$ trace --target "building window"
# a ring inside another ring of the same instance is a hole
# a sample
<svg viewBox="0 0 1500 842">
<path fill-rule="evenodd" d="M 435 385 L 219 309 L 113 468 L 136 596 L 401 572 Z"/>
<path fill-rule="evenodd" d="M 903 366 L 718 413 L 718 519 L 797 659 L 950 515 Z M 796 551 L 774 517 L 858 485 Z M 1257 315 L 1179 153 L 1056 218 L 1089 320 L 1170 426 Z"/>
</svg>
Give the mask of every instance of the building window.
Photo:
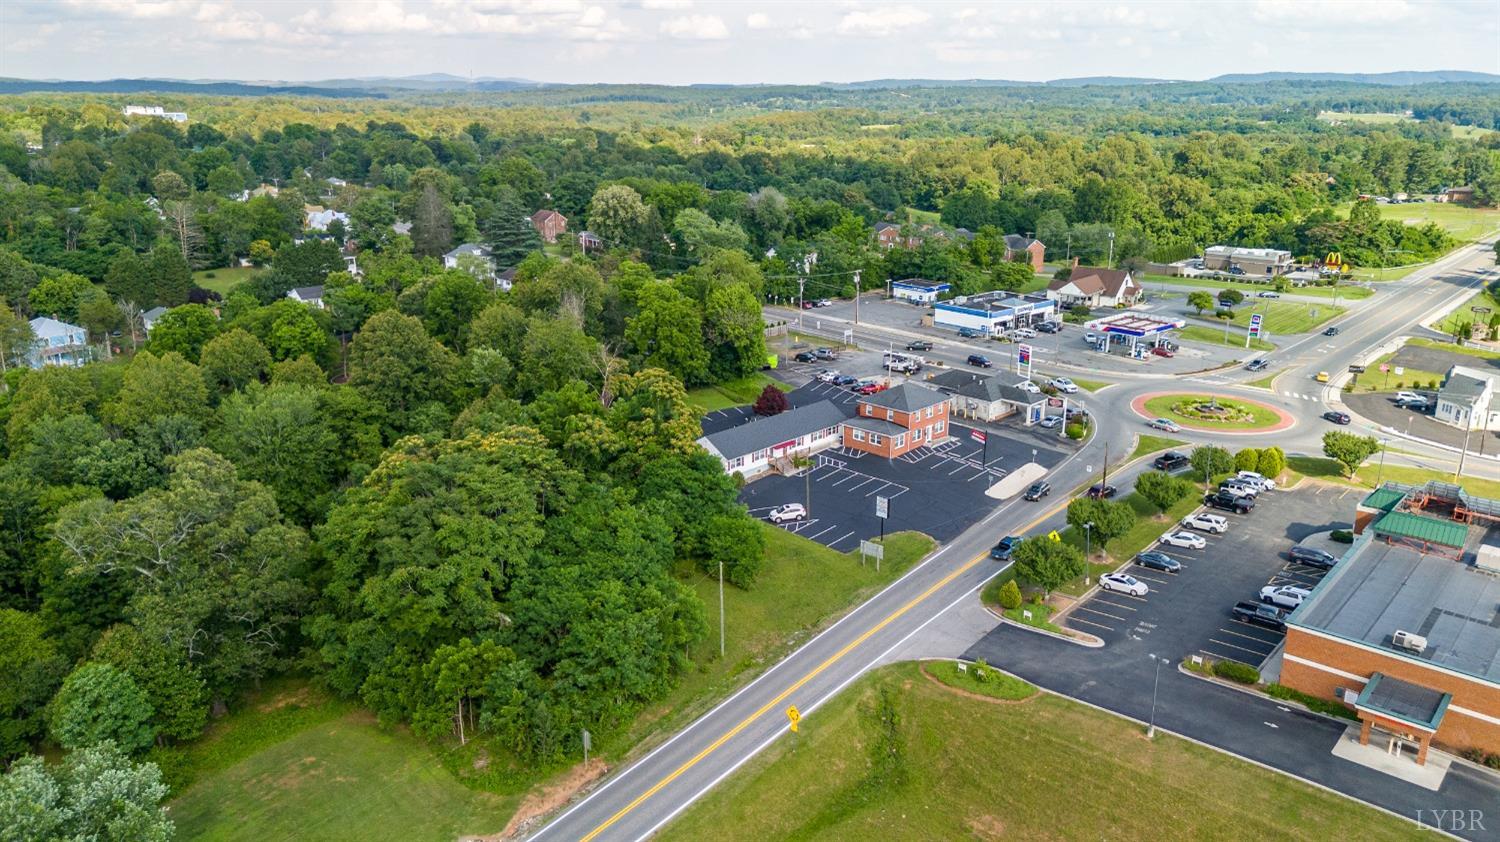
<svg viewBox="0 0 1500 842">
<path fill-rule="evenodd" d="M 898 434 L 895 438 L 894 445 L 897 449 L 904 447 L 906 443 L 906 434 Z"/>
<path fill-rule="evenodd" d="M 886 409 L 886 420 L 890 421 L 894 421 L 894 412 L 890 409 Z"/>
<path fill-rule="evenodd" d="M 875 433 L 871 433 L 869 437 L 869 443 L 872 445 L 881 445 L 881 436 Z"/>
<path fill-rule="evenodd" d="M 935 431 L 939 434 L 942 434 L 944 429 L 944 421 L 938 421 L 934 426 Z"/>
<path fill-rule="evenodd" d="M 865 414 L 868 416 L 873 416 L 874 412 L 874 406 L 867 404 L 864 406 Z"/>
<path fill-rule="evenodd" d="M 926 418 L 932 418 L 935 410 L 934 406 L 930 406 L 926 408 Z"/>
<path fill-rule="evenodd" d="M 856 441 L 862 442 L 866 439 L 863 431 L 859 429 L 853 429 L 852 432 L 853 440 Z"/>
</svg>

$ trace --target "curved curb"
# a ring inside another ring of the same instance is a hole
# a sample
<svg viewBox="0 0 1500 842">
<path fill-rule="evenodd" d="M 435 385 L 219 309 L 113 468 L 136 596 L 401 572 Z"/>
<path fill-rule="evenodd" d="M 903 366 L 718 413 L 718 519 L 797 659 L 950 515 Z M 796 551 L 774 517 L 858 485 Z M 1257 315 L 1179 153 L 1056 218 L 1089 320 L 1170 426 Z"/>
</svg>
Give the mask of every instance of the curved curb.
<svg viewBox="0 0 1500 842">
<path fill-rule="evenodd" d="M 1196 394 L 1203 394 L 1213 397 L 1221 397 L 1231 401 L 1239 401 L 1252 404 L 1276 414 L 1279 420 L 1275 425 L 1248 429 L 1225 430 L 1176 421 L 1184 431 L 1222 435 L 1258 435 L 1283 432 L 1297 425 L 1297 419 L 1287 411 L 1255 399 L 1231 395 L 1216 395 L 1210 392 L 1188 392 L 1167 391 L 1145 393 L 1132 398 L 1130 406 L 1132 411 L 1143 419 L 1149 420 L 1156 417 L 1145 410 L 1145 404 L 1154 398 L 1176 395 L 1190 396 Z"/>
<path fill-rule="evenodd" d="M 944 661 L 973 666 L 975 662 L 964 660 L 960 658 L 949 659 L 939 658 L 931 658 L 917 661 L 919 672 L 929 681 L 946 691 L 972 700 L 999 705 L 1018 705 L 1031 703 L 1044 694 L 1043 690 L 1030 682 L 1004 670 L 986 664 L 986 666 L 1012 679 L 1023 682 L 1034 689 L 1031 694 L 1021 699 L 1007 699 L 981 694 L 948 684 L 927 670 L 926 665 L 931 662 Z"/>
<path fill-rule="evenodd" d="M 1084 640 L 1061 634 L 1013 620 L 985 605 L 984 608 L 1003 624 L 1087 648 L 1102 648 L 1106 645 L 1103 640 L 1089 634 L 1089 640 Z"/>
</svg>

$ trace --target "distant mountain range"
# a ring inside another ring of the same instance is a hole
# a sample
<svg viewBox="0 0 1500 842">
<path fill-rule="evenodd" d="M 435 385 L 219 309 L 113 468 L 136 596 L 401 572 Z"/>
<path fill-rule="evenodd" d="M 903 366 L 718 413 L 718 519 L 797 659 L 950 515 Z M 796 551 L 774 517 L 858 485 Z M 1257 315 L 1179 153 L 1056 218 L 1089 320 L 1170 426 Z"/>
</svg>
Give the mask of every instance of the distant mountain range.
<svg viewBox="0 0 1500 842">
<path fill-rule="evenodd" d="M 359 77 L 304 81 L 269 80 L 155 79 L 136 78 L 88 81 L 0 78 L 0 95 L 44 91 L 63 92 L 114 93 L 154 92 L 238 96 L 290 95 L 341 97 L 383 97 L 404 93 L 480 91 L 510 91 L 568 86 L 512 77 L 465 77 L 444 73 L 431 73 L 401 77 Z M 1448 70 L 1375 73 L 1305 73 L 1275 72 L 1221 75 L 1204 81 L 1209 84 L 1251 84 L 1288 81 L 1339 82 L 1391 86 L 1403 86 L 1438 83 L 1475 83 L 1500 84 L 1500 75 L 1479 72 Z M 1099 76 L 1037 81 L 969 79 L 880 79 L 843 83 L 827 82 L 807 86 L 843 90 L 966 87 L 1065 87 L 1160 85 L 1190 81 L 1134 77 Z M 686 87 L 736 88 L 765 87 L 760 85 L 707 84 Z"/>
</svg>

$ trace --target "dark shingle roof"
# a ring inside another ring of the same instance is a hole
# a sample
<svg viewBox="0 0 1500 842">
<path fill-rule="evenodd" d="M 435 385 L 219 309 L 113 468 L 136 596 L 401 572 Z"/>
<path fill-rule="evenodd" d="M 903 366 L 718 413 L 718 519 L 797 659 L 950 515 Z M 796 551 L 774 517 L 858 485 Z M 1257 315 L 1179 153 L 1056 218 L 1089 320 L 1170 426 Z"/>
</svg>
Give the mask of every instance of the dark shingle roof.
<svg viewBox="0 0 1500 842">
<path fill-rule="evenodd" d="M 1038 242 L 1036 239 L 1017 234 L 1006 234 L 1003 238 L 1008 248 L 1019 251 L 1029 248 L 1031 244 Z"/>
<path fill-rule="evenodd" d="M 829 427 L 836 427 L 847 419 L 844 412 L 828 401 L 824 400 L 765 418 L 758 418 L 745 424 L 703 437 L 700 441 L 707 441 L 725 458 L 736 458 Z"/>
<path fill-rule="evenodd" d="M 883 408 L 891 409 L 902 412 L 914 412 L 946 401 L 946 396 L 932 389 L 910 383 L 903 383 L 896 386 L 869 396 L 860 398 L 860 402 Z"/>
<path fill-rule="evenodd" d="M 1004 400 L 1023 405 L 1028 405 L 1044 400 L 1046 396 L 1029 392 L 1007 382 L 1004 376 L 984 376 L 964 370 L 954 369 L 936 375 L 929 382 L 939 387 L 964 397 L 988 401 Z"/>
<path fill-rule="evenodd" d="M 1471 402 L 1482 395 L 1489 385 L 1488 381 L 1479 371 L 1459 366 L 1454 366 L 1449 369 L 1439 393 L 1440 397 L 1449 400 L 1460 400 Z"/>
<path fill-rule="evenodd" d="M 322 298 L 325 290 L 324 285 L 317 285 L 313 286 L 298 287 L 293 290 L 299 298 L 305 301 Z"/>
</svg>

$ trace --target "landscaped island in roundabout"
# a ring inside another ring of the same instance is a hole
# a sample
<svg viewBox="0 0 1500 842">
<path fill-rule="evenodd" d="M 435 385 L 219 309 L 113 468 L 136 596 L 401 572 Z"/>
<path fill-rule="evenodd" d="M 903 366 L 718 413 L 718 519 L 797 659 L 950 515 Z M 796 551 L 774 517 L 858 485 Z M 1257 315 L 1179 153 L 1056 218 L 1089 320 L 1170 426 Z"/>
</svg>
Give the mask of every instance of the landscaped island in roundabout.
<svg viewBox="0 0 1500 842">
<path fill-rule="evenodd" d="M 1185 428 L 1202 431 L 1243 432 L 1253 431 L 1257 432 L 1285 430 L 1296 422 L 1288 412 L 1261 402 L 1240 397 L 1197 393 L 1153 393 L 1137 397 L 1132 403 L 1132 409 L 1145 419 L 1166 418 Z"/>
</svg>

